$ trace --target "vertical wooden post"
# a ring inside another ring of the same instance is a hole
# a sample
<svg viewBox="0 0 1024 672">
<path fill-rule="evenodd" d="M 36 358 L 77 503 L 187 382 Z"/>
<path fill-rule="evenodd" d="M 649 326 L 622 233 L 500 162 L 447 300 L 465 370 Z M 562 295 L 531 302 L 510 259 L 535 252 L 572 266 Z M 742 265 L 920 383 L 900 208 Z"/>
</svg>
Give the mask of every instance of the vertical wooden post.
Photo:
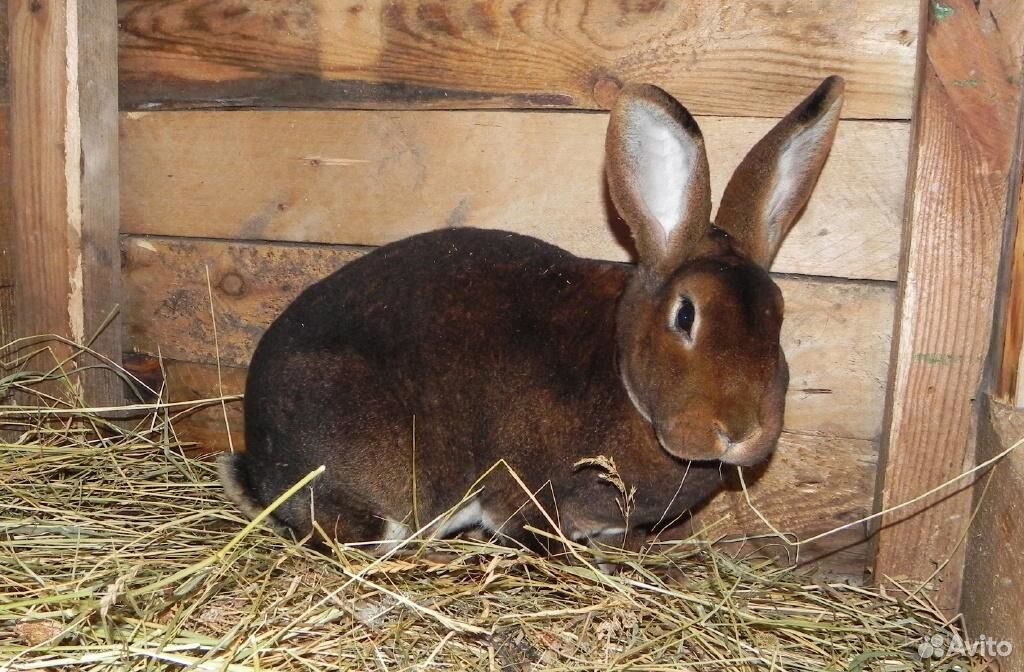
<svg viewBox="0 0 1024 672">
<path fill-rule="evenodd" d="M 9 114 L 10 115 L 8 76 L 9 75 L 7 0 L 0 0 L 0 344 L 7 343 L 14 337 L 14 283 L 11 241 L 10 216 L 11 212 L 10 187 L 11 185 L 10 172 Z"/>
<path fill-rule="evenodd" d="M 12 176 L 12 251 L 15 280 L 15 329 L 18 336 L 55 333 L 81 343 L 91 340 L 119 300 L 117 133 L 117 32 L 116 3 L 106 0 L 9 0 Z M 85 398 L 93 404 L 116 403 L 121 397 L 121 385 L 115 376 L 98 374 L 83 378 Z M 96 350 L 116 361 L 120 360 L 120 334 L 115 322 L 91 344 Z"/>
<path fill-rule="evenodd" d="M 1015 38 L 1002 32 L 995 13 L 1007 4 L 999 0 L 925 0 L 917 101 L 903 245 L 900 291 L 888 411 L 883 441 L 881 485 L 877 504 L 881 509 L 900 504 L 972 467 L 975 463 L 975 435 L 979 394 L 990 342 L 1018 106 L 1020 69 Z M 972 509 L 969 482 L 915 506 L 883 517 L 876 541 L 875 574 L 926 579 L 934 574 L 938 584 L 937 605 L 953 614 L 959 605 L 964 562 L 964 538 Z"/>
<path fill-rule="evenodd" d="M 1024 183 L 1024 156 L 1024 122 L 1018 132 L 1017 174 L 1014 181 L 1017 191 L 1016 206 L 1011 213 L 1010 220 L 1013 224 L 1005 241 L 1003 257 L 1005 266 L 1002 302 L 997 321 L 997 337 L 994 343 L 993 372 L 993 397 L 1000 402 L 1024 408 Z"/>
</svg>

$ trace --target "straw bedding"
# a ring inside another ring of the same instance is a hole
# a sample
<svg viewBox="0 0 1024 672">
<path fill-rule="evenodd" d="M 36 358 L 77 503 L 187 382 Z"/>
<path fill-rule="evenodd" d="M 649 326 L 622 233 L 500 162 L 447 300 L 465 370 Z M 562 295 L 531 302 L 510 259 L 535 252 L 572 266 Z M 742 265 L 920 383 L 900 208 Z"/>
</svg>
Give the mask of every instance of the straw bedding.
<svg viewBox="0 0 1024 672">
<path fill-rule="evenodd" d="M 37 394 L 34 405 L 0 406 L 0 424 L 18 430 L 0 448 L 0 669 L 384 670 L 921 670 L 917 644 L 934 634 L 952 635 L 922 595 L 816 582 L 809 575 L 774 567 L 766 561 L 736 559 L 697 539 L 656 546 L 643 554 L 617 557 L 622 571 L 609 575 L 596 570 L 586 548 L 567 560 L 541 558 L 526 552 L 471 540 L 415 542 L 400 555 L 379 559 L 351 547 L 324 555 L 246 522 L 223 498 L 212 463 L 186 456 L 174 432 L 174 416 L 183 406 L 155 405 L 127 429 L 102 419 L 99 413 L 62 406 L 55 398 Z M 931 660 L 930 669 L 984 669 L 984 662 L 949 658 Z M 19 373 L 0 383 L 24 389 L 37 380 Z"/>
</svg>

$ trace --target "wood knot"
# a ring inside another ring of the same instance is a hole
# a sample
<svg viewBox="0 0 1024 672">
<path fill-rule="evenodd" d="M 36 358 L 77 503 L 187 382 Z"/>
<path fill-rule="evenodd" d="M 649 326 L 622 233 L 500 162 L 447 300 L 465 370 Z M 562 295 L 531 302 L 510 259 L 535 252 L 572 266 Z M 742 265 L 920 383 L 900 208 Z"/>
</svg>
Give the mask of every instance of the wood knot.
<svg viewBox="0 0 1024 672">
<path fill-rule="evenodd" d="M 243 278 L 236 273 L 231 272 L 223 276 L 218 284 L 218 288 L 224 293 L 231 296 L 239 296 L 244 293 L 245 285 Z"/>
<path fill-rule="evenodd" d="M 596 103 L 601 107 L 609 110 L 613 105 L 622 87 L 621 83 L 617 78 L 610 76 L 599 76 L 593 87 L 593 96 Z"/>
</svg>

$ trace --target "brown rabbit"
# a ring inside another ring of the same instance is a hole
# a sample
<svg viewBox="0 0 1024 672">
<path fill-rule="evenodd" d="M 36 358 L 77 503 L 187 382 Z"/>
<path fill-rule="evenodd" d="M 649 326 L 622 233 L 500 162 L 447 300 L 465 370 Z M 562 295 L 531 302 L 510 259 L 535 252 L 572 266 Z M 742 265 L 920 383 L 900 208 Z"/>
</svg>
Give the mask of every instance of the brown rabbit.
<svg viewBox="0 0 1024 672">
<path fill-rule="evenodd" d="M 606 142 L 608 183 L 613 201 L 636 238 L 637 267 L 581 258 L 534 238 L 496 230 L 448 229 L 417 235 L 380 248 L 305 290 L 266 331 L 252 358 L 245 392 L 246 453 L 224 458 L 221 478 L 230 497 L 251 516 L 321 464 L 327 471 L 273 513 L 276 520 L 301 537 L 313 532 L 313 521 L 340 542 L 396 542 L 436 518 L 428 533 L 443 536 L 474 528 L 510 543 L 552 550 L 525 526 L 551 530 L 545 518 L 504 467 L 490 473 L 475 496 L 462 501 L 481 474 L 503 459 L 531 490 L 568 539 L 621 545 L 685 513 L 721 488 L 720 464 L 754 465 L 772 454 L 782 427 L 788 368 L 779 340 L 784 298 L 767 271 L 784 237 L 805 204 L 829 151 L 841 110 L 843 81 L 831 76 L 752 149 L 727 185 L 716 223 L 712 226 L 708 166 L 701 132 L 692 116 L 671 96 L 652 85 L 627 85 L 611 113 Z M 587 459 L 598 456 L 612 459 L 627 491 L 636 488 L 630 503 Z"/>
</svg>

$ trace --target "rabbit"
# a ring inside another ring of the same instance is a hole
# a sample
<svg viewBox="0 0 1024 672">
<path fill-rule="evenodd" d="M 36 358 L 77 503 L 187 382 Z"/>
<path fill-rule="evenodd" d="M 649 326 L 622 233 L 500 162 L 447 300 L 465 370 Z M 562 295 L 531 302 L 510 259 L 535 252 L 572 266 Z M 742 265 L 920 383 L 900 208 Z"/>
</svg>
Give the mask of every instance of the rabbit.
<svg viewBox="0 0 1024 672">
<path fill-rule="evenodd" d="M 636 240 L 637 265 L 585 259 L 532 237 L 496 230 L 457 228 L 423 233 L 380 247 L 304 290 L 265 331 L 251 360 L 244 396 L 246 452 L 223 457 L 220 476 L 229 497 L 251 518 L 321 464 L 326 471 L 273 512 L 275 524 L 301 538 L 365 545 L 375 552 L 391 550 L 417 532 L 441 538 L 470 531 L 547 554 L 558 536 L 583 544 L 633 548 L 649 534 L 680 518 L 722 488 L 722 465 L 756 466 L 773 453 L 782 429 L 789 370 L 780 342 L 784 298 L 768 272 L 777 250 L 807 201 L 832 145 L 843 99 L 843 79 L 829 77 L 749 151 L 728 183 L 712 225 L 709 174 L 703 139 L 695 119 L 671 95 L 651 84 L 625 85 L 612 109 L 605 142 L 608 194 Z"/>
</svg>

